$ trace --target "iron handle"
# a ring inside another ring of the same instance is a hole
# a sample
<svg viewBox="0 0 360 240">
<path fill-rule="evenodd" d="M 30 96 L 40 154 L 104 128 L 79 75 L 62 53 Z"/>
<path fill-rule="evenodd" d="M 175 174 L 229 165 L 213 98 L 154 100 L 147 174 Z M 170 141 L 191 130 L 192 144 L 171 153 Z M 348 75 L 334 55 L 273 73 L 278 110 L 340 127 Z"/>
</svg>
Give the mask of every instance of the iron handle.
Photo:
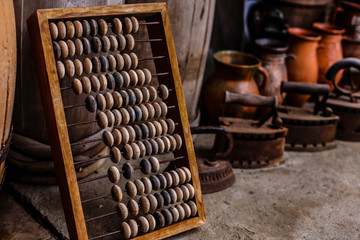
<svg viewBox="0 0 360 240">
<path fill-rule="evenodd" d="M 281 85 L 281 92 L 282 92 L 301 94 L 321 95 L 327 96 L 330 92 L 330 88 L 328 84 L 319 84 L 300 82 L 282 82 Z"/>
<path fill-rule="evenodd" d="M 277 104 L 277 97 L 275 96 L 263 96 L 251 94 L 242 94 L 232 93 L 227 91 L 226 90 L 225 95 L 224 103 L 235 103 L 240 104 L 246 106 L 248 106 L 261 107 L 259 106 L 275 108 Z"/>
</svg>

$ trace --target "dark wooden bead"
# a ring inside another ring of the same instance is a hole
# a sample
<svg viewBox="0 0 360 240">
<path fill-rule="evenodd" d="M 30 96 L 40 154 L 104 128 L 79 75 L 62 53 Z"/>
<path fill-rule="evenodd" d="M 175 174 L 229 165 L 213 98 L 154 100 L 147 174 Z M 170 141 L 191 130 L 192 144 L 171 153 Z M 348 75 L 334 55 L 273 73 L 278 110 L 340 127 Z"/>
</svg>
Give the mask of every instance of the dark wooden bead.
<svg viewBox="0 0 360 240">
<path fill-rule="evenodd" d="M 141 128 L 142 134 L 142 139 L 144 139 L 148 138 L 149 134 L 149 129 L 147 125 L 143 123 L 142 123 L 138 126 Z"/>
<path fill-rule="evenodd" d="M 144 144 L 140 141 L 136 143 L 138 144 L 140 151 L 140 156 L 141 158 L 145 156 L 146 152 L 146 149 Z"/>
<path fill-rule="evenodd" d="M 163 215 L 163 214 L 158 211 L 157 211 L 153 214 L 156 221 L 156 225 L 160 227 L 164 227 L 165 225 L 165 219 Z"/>
<path fill-rule="evenodd" d="M 97 122 L 99 127 L 103 129 L 103 128 L 107 128 L 108 126 L 108 120 L 106 114 L 103 112 L 99 112 L 97 115 Z"/>
<path fill-rule="evenodd" d="M 56 59 L 60 58 L 61 54 L 61 49 L 60 45 L 56 42 L 54 40 L 53 45 L 53 46 L 55 58 Z"/>
<path fill-rule="evenodd" d="M 175 124 L 173 120 L 169 118 L 167 119 L 166 120 L 168 127 L 168 132 L 166 133 L 171 134 L 175 131 Z"/>
<path fill-rule="evenodd" d="M 83 47 L 83 53 L 86 54 L 86 55 L 91 53 L 91 45 L 90 41 L 86 38 L 84 38 L 82 39 Z"/>
<path fill-rule="evenodd" d="M 171 188 L 167 190 L 168 193 L 170 197 L 170 204 L 172 204 L 176 203 L 177 199 L 177 195 L 174 189 Z"/>
<path fill-rule="evenodd" d="M 136 69 L 138 66 L 138 59 L 137 55 L 133 52 L 132 51 L 129 55 L 131 59 L 131 67 L 132 69 Z"/>
<path fill-rule="evenodd" d="M 115 117 L 113 113 L 110 111 L 106 111 L 105 113 L 107 117 L 108 121 L 108 127 L 113 127 L 115 121 Z"/>
<path fill-rule="evenodd" d="M 174 207 L 178 210 L 179 215 L 179 219 L 180 221 L 184 219 L 185 217 L 185 212 L 183 207 L 179 204 Z"/>
<path fill-rule="evenodd" d="M 154 193 L 155 198 L 156 198 L 158 203 L 157 207 L 158 209 L 163 207 L 164 205 L 164 199 L 162 195 L 160 193 L 156 192 L 157 193 Z"/>
<path fill-rule="evenodd" d="M 117 215 L 121 218 L 119 219 L 125 220 L 128 216 L 128 209 L 124 203 L 118 203 L 116 207 Z"/>
<path fill-rule="evenodd" d="M 133 143 L 135 142 L 131 143 L 131 147 L 133 148 L 133 159 L 138 159 L 140 156 L 140 149 L 138 145 L 136 144 L 138 143 Z"/>
<path fill-rule="evenodd" d="M 124 69 L 129 70 L 131 67 L 131 61 L 132 63 L 131 59 L 130 55 L 129 55 L 125 53 L 122 55 L 124 59 Z"/>
<path fill-rule="evenodd" d="M 113 76 L 115 80 L 115 88 L 117 89 L 122 87 L 124 82 L 124 80 L 122 76 L 119 72 L 115 72 L 113 75 Z"/>
<path fill-rule="evenodd" d="M 145 83 L 145 75 L 143 71 L 144 70 L 138 69 L 135 70 L 138 77 L 138 84 L 136 85 L 141 86 Z"/>
<path fill-rule="evenodd" d="M 145 84 L 149 84 L 150 83 L 152 79 L 152 75 L 150 71 L 151 70 L 149 70 L 145 68 L 144 70 L 143 68 L 143 71 L 145 75 Z"/>
<path fill-rule="evenodd" d="M 95 58 L 94 56 L 91 60 L 93 67 L 92 71 L 95 73 L 99 73 L 101 68 L 101 66 L 99 58 L 95 56 Z"/>
<path fill-rule="evenodd" d="M 103 94 L 100 93 L 96 95 L 97 106 L 100 111 L 101 111 L 105 110 L 106 106 L 106 100 Z"/>
<path fill-rule="evenodd" d="M 142 111 L 139 106 L 133 106 L 133 108 L 135 112 L 135 121 L 137 122 L 141 120 L 142 118 Z"/>
<path fill-rule="evenodd" d="M 141 172 L 144 174 L 148 174 L 151 170 L 151 166 L 150 162 L 146 159 L 142 159 L 140 162 Z"/>
<path fill-rule="evenodd" d="M 171 212 L 167 209 L 164 209 L 160 212 L 163 214 L 165 221 L 165 225 L 169 225 L 173 223 L 173 217 Z"/>
<path fill-rule="evenodd" d="M 163 130 L 162 129 L 162 128 L 161 124 L 157 121 L 153 121 L 152 123 L 154 124 L 156 131 L 155 137 L 156 136 L 160 136 Z"/>
<path fill-rule="evenodd" d="M 170 139 L 169 141 L 168 137 L 165 136 L 161 138 L 162 141 L 164 145 L 164 152 L 169 152 L 170 150 L 171 145 L 170 144 Z"/>
<path fill-rule="evenodd" d="M 107 36 L 103 36 L 101 37 L 102 47 L 102 51 L 104 52 L 108 52 L 110 50 L 111 44 L 109 38 Z"/>
<path fill-rule="evenodd" d="M 134 125 L 133 128 L 135 132 L 136 136 L 136 140 L 138 140 L 142 139 L 142 131 L 139 125 Z"/>
<path fill-rule="evenodd" d="M 129 73 L 128 71 L 130 78 L 130 85 L 132 86 L 136 86 L 138 82 L 138 76 L 136 72 L 132 69 L 130 71 L 129 69 Z"/>
<path fill-rule="evenodd" d="M 158 177 L 154 176 L 152 176 L 151 175 L 150 180 L 152 184 L 153 190 L 159 190 L 160 188 L 160 179 L 159 181 Z"/>
<path fill-rule="evenodd" d="M 125 144 L 128 143 L 129 139 L 129 134 L 126 128 L 124 127 L 120 127 L 119 130 L 122 136 L 122 139 L 121 143 Z"/>
<path fill-rule="evenodd" d="M 121 95 L 123 99 L 123 106 L 127 106 L 129 103 L 129 97 L 128 93 L 124 90 L 120 90 L 120 92 L 119 92 Z"/>
<path fill-rule="evenodd" d="M 157 176 L 160 181 L 160 189 L 165 189 L 167 185 L 167 182 L 165 176 L 162 174 L 158 174 Z"/>
<path fill-rule="evenodd" d="M 151 143 L 147 140 L 143 141 L 144 144 L 146 149 L 146 155 L 149 156 L 150 156 L 152 152 L 152 148 Z"/>
<path fill-rule="evenodd" d="M 152 149 L 152 155 L 156 155 L 158 152 L 158 146 L 157 142 L 153 139 L 150 139 L 149 142 L 151 143 Z"/>
<path fill-rule="evenodd" d="M 122 140 L 122 136 L 120 131 L 118 130 L 120 129 L 115 129 L 117 128 L 113 129 L 112 133 L 114 137 L 114 145 L 117 146 L 121 144 Z M 112 110 L 115 116 L 117 115 L 114 112 L 119 110 L 114 109 Z"/>
<path fill-rule="evenodd" d="M 164 206 L 168 206 L 171 202 L 171 198 L 168 192 L 164 190 L 161 192 L 161 194 L 164 200 Z"/>
<path fill-rule="evenodd" d="M 97 108 L 97 104 L 96 100 L 92 95 L 88 95 L 85 100 L 85 104 L 86 108 L 89 112 L 95 112 Z"/>
<path fill-rule="evenodd" d="M 83 34 L 86 38 L 87 37 L 90 35 L 91 29 L 89 22 L 86 20 L 82 20 Z"/>
<path fill-rule="evenodd" d="M 92 36 L 96 36 L 98 33 L 98 24 L 94 19 L 90 19 L 89 22 L 91 31 L 90 32 L 90 33 Z"/>
<path fill-rule="evenodd" d="M 131 34 L 127 34 L 125 35 L 126 43 L 126 49 L 130 51 L 134 49 L 133 48 L 135 47 L 135 42 L 134 38 Z"/>
<path fill-rule="evenodd" d="M 127 179 L 131 179 L 134 173 L 134 169 L 132 165 L 129 163 L 125 163 L 122 168 L 124 177 Z"/>
<path fill-rule="evenodd" d="M 163 172 L 163 174 L 165 177 L 167 181 L 167 188 L 170 188 L 171 187 L 173 183 L 173 179 L 170 173 L 168 172 Z"/>
<path fill-rule="evenodd" d="M 136 185 L 131 181 L 127 181 L 129 182 L 126 182 L 125 186 L 127 193 L 129 197 L 134 198 L 137 194 L 137 190 Z"/>
<path fill-rule="evenodd" d="M 123 108 L 120 108 L 119 110 L 122 116 L 122 123 L 124 124 L 128 124 L 130 120 L 130 118 L 129 114 L 127 110 Z"/>
<path fill-rule="evenodd" d="M 148 89 L 150 93 L 150 97 L 149 101 L 152 102 L 157 99 L 158 96 L 157 91 L 153 86 L 149 86 Z"/>
<path fill-rule="evenodd" d="M 192 212 L 190 206 L 186 203 L 185 202 L 180 205 L 183 207 L 183 208 L 185 212 L 185 218 L 189 218 L 191 216 Z"/>
<path fill-rule="evenodd" d="M 129 96 L 129 105 L 134 105 L 136 101 L 136 96 L 133 90 L 132 89 L 128 89 L 126 90 Z"/>
<path fill-rule="evenodd" d="M 113 163 L 119 163 L 122 157 L 120 150 L 116 147 L 112 147 L 110 151 L 110 158 Z"/>
<path fill-rule="evenodd" d="M 111 35 L 107 38 L 109 38 L 110 44 L 110 51 L 116 51 L 118 48 L 118 42 L 115 36 Z"/>
<path fill-rule="evenodd" d="M 129 106 L 125 109 L 128 111 L 130 119 L 129 118 L 129 123 L 133 123 L 135 120 L 135 112 L 133 108 Z"/>
<path fill-rule="evenodd" d="M 184 185 L 188 188 L 189 192 L 189 199 L 190 199 L 194 198 L 195 194 L 195 191 L 193 186 L 189 183 L 188 183 Z"/>
<path fill-rule="evenodd" d="M 169 96 L 169 91 L 167 87 L 163 84 L 160 84 L 159 87 L 159 96 L 162 100 L 166 100 Z"/>
<path fill-rule="evenodd" d="M 100 39 L 97 37 L 93 37 L 91 40 L 91 48 L 93 52 L 98 53 L 100 52 L 102 48 L 102 44 Z"/>
<path fill-rule="evenodd" d="M 106 74 L 107 82 L 107 88 L 111 90 L 114 90 L 115 86 L 115 80 L 112 74 L 108 73 Z"/>
<path fill-rule="evenodd" d="M 148 198 L 144 196 L 142 196 L 139 200 L 139 202 L 140 208 L 143 213 L 147 213 L 150 209 L 150 202 Z"/>
<path fill-rule="evenodd" d="M 101 71 L 103 72 L 107 72 L 109 67 L 109 62 L 107 58 L 108 57 L 102 56 L 99 57 L 101 67 L 100 68 Z"/>
<path fill-rule="evenodd" d="M 125 33 L 131 33 L 133 28 L 133 25 L 131 20 L 129 19 L 131 18 L 126 17 L 123 19 L 124 25 L 124 29 L 123 29 Z"/>
</svg>

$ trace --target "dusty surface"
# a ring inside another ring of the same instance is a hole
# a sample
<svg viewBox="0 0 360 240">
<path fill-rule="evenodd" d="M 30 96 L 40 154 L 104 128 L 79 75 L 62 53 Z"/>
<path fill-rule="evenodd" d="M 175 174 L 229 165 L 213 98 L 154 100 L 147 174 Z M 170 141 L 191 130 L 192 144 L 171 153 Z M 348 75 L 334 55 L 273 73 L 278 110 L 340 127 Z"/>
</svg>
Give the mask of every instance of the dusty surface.
<svg viewBox="0 0 360 240">
<path fill-rule="evenodd" d="M 237 180 L 232 187 L 221 192 L 205 195 L 204 200 L 208 222 L 203 226 L 175 236 L 170 239 L 311 239 L 360 239 L 360 161 L 359 157 L 360 149 L 360 143 L 337 141 L 338 146 L 335 150 L 313 153 L 285 152 L 285 165 L 261 170 L 247 170 L 233 169 Z M 21 195 L 22 199 L 42 215 L 47 226 L 53 226 L 52 232 L 59 236 L 66 236 L 66 230 L 58 193 L 57 187 L 31 186 L 15 183 L 11 183 L 9 187 Z M 16 218 L 10 218 L 7 224 L 9 232 L 13 231 L 19 234 L 27 229 L 17 229 L 11 226 Z M 197 143 L 207 144 L 208 138 L 198 138 Z M 48 239 L 35 237 L 35 238 L 28 237 L 25 239 Z M 3 221 L 4 214 L 2 210 L 0 217 Z M 85 191 L 98 191 L 89 189 Z"/>
</svg>

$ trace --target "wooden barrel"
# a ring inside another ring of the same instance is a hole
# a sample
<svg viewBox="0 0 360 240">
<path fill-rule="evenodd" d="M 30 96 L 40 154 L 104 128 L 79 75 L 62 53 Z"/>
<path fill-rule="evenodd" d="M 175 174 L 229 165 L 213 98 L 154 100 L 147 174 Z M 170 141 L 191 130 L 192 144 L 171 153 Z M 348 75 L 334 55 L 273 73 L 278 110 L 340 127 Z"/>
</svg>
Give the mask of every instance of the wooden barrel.
<svg viewBox="0 0 360 240">
<path fill-rule="evenodd" d="M 2 0 L 0 3 L 0 16 L 2 24 L 0 24 L 0 90 L 0 141 L 1 145 L 0 149 L 0 188 L 3 181 L 5 169 L 5 160 L 9 146 L 10 138 L 14 97 L 15 90 L 16 64 L 16 39 L 15 18 L 13 4 L 13 0 Z"/>
<path fill-rule="evenodd" d="M 175 46 L 183 88 L 186 104 L 190 124 L 196 125 L 195 121 L 199 119 L 198 112 L 198 103 L 204 75 L 205 65 L 210 42 L 214 16 L 215 4 L 215 0 L 188 0 L 184 1 L 164 0 L 126 0 L 126 3 L 137 3 L 166 2 L 168 10 Z"/>
<path fill-rule="evenodd" d="M 33 58 L 26 22 L 27 19 L 36 9 L 77 7 L 101 5 L 116 5 L 123 4 L 125 0 L 59 0 L 55 1 L 41 0 L 32 1 L 20 0 L 14 0 L 16 24 L 18 55 L 17 82 L 13 123 L 14 123 L 14 139 L 8 159 L 9 167 L 9 178 L 17 179 L 22 181 L 39 183 L 55 183 L 55 177 L 50 148 L 48 144 L 48 137 L 45 120 L 44 116 Z M 70 142 L 80 141 L 89 138 L 98 138 L 101 133 L 95 123 L 91 125 L 72 127 L 69 131 Z M 95 119 L 95 113 L 90 114 L 85 108 L 75 108 L 66 110 L 66 117 L 67 123 L 71 123 L 91 120 Z M 85 148 L 81 148 L 74 154 L 76 158 L 87 158 L 94 157 L 107 150 L 106 145 L 93 144 Z M 64 92 L 63 98 L 64 106 L 78 102 L 84 102 L 86 96 L 77 96 L 71 90 Z M 83 177 L 100 167 L 103 161 L 98 161 L 91 165 L 78 168 L 79 177 Z"/>
</svg>

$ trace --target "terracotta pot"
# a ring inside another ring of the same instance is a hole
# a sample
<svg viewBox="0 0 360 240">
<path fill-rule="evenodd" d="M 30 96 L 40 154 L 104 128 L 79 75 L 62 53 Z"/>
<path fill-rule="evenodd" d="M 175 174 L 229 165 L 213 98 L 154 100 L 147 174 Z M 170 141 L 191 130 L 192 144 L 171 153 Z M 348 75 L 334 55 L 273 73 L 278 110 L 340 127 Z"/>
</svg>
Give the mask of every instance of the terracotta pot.
<svg viewBox="0 0 360 240">
<path fill-rule="evenodd" d="M 318 79 L 318 71 L 317 51 L 321 37 L 321 36 L 311 31 L 305 29 L 299 28 L 289 28 L 289 49 L 287 53 L 295 55 L 297 59 L 290 59 L 286 61 L 287 68 L 288 74 L 288 80 L 296 82 L 303 82 L 316 83 Z M 299 107 L 303 106 L 308 99 L 309 99 L 310 95 L 287 94 L 285 101 L 287 105 L 297 106 Z"/>
<path fill-rule="evenodd" d="M 318 83 L 326 83 L 330 85 L 331 91 L 334 90 L 333 84 L 328 80 L 327 80 L 325 76 L 329 68 L 335 63 L 343 58 L 342 46 L 341 43 L 342 39 L 342 35 L 345 31 L 345 30 L 334 25 L 329 24 L 325 23 L 314 23 L 313 27 L 321 34 L 322 38 L 319 43 L 320 45 L 318 49 L 319 76 Z M 342 74 L 340 70 L 335 79 L 337 83 L 341 80 Z"/>
<path fill-rule="evenodd" d="M 251 55 L 236 51 L 227 50 L 216 52 L 213 56 L 215 61 L 216 69 L 215 73 L 207 83 L 204 92 L 204 103 L 210 118 L 213 123 L 217 122 L 218 116 L 226 116 L 244 118 L 252 118 L 256 110 L 256 107 L 248 107 L 240 106 L 237 104 L 228 104 L 224 105 L 224 101 L 225 91 L 228 91 L 236 93 L 249 93 L 259 95 L 267 86 L 269 82 L 269 78 L 266 70 L 262 67 L 259 59 Z M 259 92 L 259 88 L 254 80 L 255 74 L 259 72 L 265 77 L 262 85 Z"/>
<path fill-rule="evenodd" d="M 357 40 L 360 40 L 360 4 L 352 2 L 344 1 L 341 2 L 341 7 L 336 8 L 333 13 L 332 19 L 332 23 L 338 25 L 346 29 L 346 35 L 347 35 Z"/>
</svg>

